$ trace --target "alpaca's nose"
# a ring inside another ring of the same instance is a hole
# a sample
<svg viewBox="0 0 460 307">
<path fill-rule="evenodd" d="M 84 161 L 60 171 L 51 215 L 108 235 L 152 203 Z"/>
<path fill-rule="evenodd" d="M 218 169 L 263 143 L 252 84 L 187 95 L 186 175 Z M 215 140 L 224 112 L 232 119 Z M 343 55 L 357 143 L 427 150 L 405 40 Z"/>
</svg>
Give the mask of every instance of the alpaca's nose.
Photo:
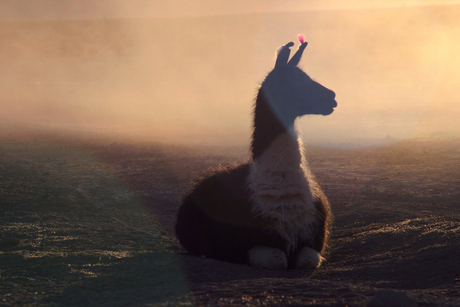
<svg viewBox="0 0 460 307">
<path fill-rule="evenodd" d="M 337 107 L 337 103 L 335 99 L 336 95 L 335 92 L 331 91 L 330 90 L 331 98 L 332 102 L 333 100 L 332 106 L 333 108 Z"/>
<path fill-rule="evenodd" d="M 334 99 L 335 99 L 336 95 L 335 92 L 330 90 L 331 98 Z"/>
</svg>

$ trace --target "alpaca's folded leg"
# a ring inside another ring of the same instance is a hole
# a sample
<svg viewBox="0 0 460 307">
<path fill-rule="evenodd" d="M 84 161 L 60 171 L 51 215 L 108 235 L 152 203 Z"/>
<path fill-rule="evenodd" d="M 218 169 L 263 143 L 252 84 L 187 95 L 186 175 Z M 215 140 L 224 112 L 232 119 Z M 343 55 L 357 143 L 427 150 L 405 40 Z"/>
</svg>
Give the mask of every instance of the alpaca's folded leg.
<svg viewBox="0 0 460 307">
<path fill-rule="evenodd" d="M 275 248 L 263 246 L 256 246 L 249 250 L 248 255 L 248 259 L 250 266 L 257 267 L 273 269 L 287 269 L 287 259 L 286 255 L 282 250 Z"/>
<path fill-rule="evenodd" d="M 303 247 L 300 252 L 297 258 L 295 266 L 296 269 L 315 268 L 319 267 L 322 261 L 323 261 L 323 257 L 315 250 L 311 248 L 307 247 Z"/>
</svg>

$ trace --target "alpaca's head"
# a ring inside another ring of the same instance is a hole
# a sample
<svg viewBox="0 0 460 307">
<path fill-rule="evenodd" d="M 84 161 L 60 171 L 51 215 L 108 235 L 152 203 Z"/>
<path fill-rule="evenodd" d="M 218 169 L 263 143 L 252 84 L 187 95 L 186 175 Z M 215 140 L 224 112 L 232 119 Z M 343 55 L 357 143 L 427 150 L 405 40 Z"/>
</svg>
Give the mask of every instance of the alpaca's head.
<svg viewBox="0 0 460 307">
<path fill-rule="evenodd" d="M 308 114 L 328 115 L 332 113 L 337 104 L 335 100 L 335 93 L 311 79 L 307 74 L 297 67 L 307 43 L 303 41 L 303 37 L 299 37 L 301 44 L 298 50 L 289 61 L 290 49 L 294 44 L 291 42 L 281 47 L 278 52 L 275 67 L 267 76 L 262 85 L 261 90 L 275 113 L 285 124 L 290 125 L 297 117 Z"/>
</svg>

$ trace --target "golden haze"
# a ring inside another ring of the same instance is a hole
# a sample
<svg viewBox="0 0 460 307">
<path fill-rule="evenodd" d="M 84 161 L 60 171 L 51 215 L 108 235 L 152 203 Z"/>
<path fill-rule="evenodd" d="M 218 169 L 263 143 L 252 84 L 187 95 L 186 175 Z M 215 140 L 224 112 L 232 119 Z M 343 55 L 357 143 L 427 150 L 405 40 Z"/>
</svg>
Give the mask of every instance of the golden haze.
<svg viewBox="0 0 460 307">
<path fill-rule="evenodd" d="M 266 73 L 272 68 L 275 50 L 282 44 L 295 39 L 298 33 L 303 33 L 309 43 L 301 63 L 307 74 L 337 93 L 338 109 L 328 117 L 308 116 L 300 120 L 306 141 L 321 143 L 382 139 L 389 135 L 394 138 L 421 136 L 458 136 L 460 131 L 457 89 L 460 84 L 460 42 L 459 5 L 417 7 L 266 13 L 252 13 L 205 16 L 154 18 L 113 18 L 30 20 L 4 20 L 0 29 L 0 62 L 3 72 L 0 78 L 0 119 L 4 125 L 87 132 L 156 141 L 219 144 L 246 144 L 250 136 L 252 104 L 258 85 Z"/>
</svg>

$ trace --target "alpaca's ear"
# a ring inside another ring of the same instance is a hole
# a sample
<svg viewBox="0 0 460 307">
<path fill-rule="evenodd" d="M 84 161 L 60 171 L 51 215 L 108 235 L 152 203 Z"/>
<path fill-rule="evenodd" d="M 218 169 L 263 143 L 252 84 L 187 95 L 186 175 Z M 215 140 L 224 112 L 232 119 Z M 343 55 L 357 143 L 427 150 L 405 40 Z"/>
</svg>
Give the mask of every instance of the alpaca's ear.
<svg viewBox="0 0 460 307">
<path fill-rule="evenodd" d="M 278 53 L 275 65 L 275 69 L 286 65 L 288 61 L 290 53 L 290 47 L 291 47 L 295 44 L 292 42 L 289 43 L 281 47 L 278 51 Z"/>
<path fill-rule="evenodd" d="M 307 42 L 303 42 L 299 47 L 299 48 L 297 51 L 288 63 L 288 65 L 293 66 L 297 66 L 300 61 L 302 54 L 308 44 Z"/>
</svg>

